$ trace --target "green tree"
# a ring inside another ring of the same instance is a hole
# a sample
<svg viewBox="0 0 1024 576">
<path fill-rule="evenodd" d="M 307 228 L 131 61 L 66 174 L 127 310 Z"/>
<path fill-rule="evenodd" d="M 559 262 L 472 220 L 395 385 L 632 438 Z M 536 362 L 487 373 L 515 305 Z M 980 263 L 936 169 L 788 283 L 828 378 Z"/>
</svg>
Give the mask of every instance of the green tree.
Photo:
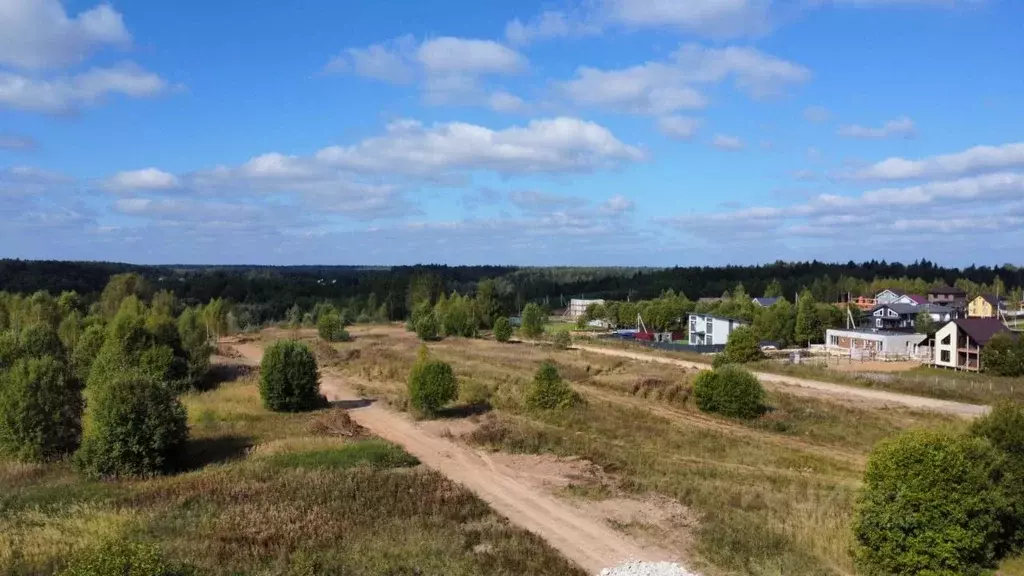
<svg viewBox="0 0 1024 576">
<path fill-rule="evenodd" d="M 0 451 L 17 460 L 39 462 L 56 460 L 74 452 L 78 447 L 81 438 L 83 404 L 81 383 L 62 360 L 49 356 L 19 359 L 8 369 L 0 373 Z"/>
<path fill-rule="evenodd" d="M 74 291 L 63 291 L 57 300 L 57 304 L 62 317 L 66 317 L 74 312 L 81 313 L 82 303 L 80 295 Z"/>
<path fill-rule="evenodd" d="M 724 350 L 714 358 L 715 365 L 728 364 L 743 364 L 760 360 L 764 358 L 764 354 L 761 349 L 758 336 L 752 328 L 743 326 L 738 328 L 731 332 Z"/>
<path fill-rule="evenodd" d="M 22 330 L 18 339 L 19 348 L 21 356 L 40 358 L 38 357 L 50 356 L 60 359 L 66 359 L 67 353 L 56 331 L 50 325 L 43 323 L 33 323 Z"/>
<path fill-rule="evenodd" d="M 536 409 L 549 410 L 572 407 L 582 402 L 582 398 L 573 390 L 571 386 L 562 379 L 554 363 L 550 361 L 544 361 L 539 368 L 533 380 L 527 391 L 526 402 L 529 407 Z"/>
<path fill-rule="evenodd" d="M 110 382 L 90 395 L 88 421 L 80 450 L 75 455 L 75 464 L 83 472 L 94 477 L 146 477 L 173 471 L 180 465 L 188 434 L 186 410 L 170 389 L 155 380 L 128 376 Z"/>
<path fill-rule="evenodd" d="M 206 324 L 209 335 L 216 341 L 219 337 L 227 332 L 227 314 L 230 308 L 229 304 L 226 300 L 219 298 L 215 298 L 208 303 L 203 310 L 203 318 Z"/>
<path fill-rule="evenodd" d="M 439 328 L 436 316 L 432 313 L 422 314 L 416 321 L 415 326 L 415 331 L 419 339 L 423 341 L 432 341 L 438 339 Z"/>
<path fill-rule="evenodd" d="M 321 315 L 318 321 L 318 333 L 321 338 L 329 342 L 341 342 L 348 341 L 350 337 L 343 324 L 340 314 L 333 310 L 328 313 Z"/>
<path fill-rule="evenodd" d="M 445 405 L 458 397 L 458 384 L 451 366 L 443 362 L 424 358 L 417 361 L 410 373 L 408 383 L 408 388 L 410 403 L 415 409 L 428 416 L 434 415 Z"/>
<path fill-rule="evenodd" d="M 287 314 L 287 323 L 290 328 L 296 329 L 301 326 L 302 318 L 302 309 L 296 304 L 288 309 Z"/>
<path fill-rule="evenodd" d="M 271 410 L 281 412 L 296 412 L 312 410 L 325 406 L 328 402 L 319 392 L 319 372 L 315 358 L 309 347 L 299 341 L 283 340 L 274 343 L 265 350 L 260 369 L 260 391 L 264 406 Z"/>
<path fill-rule="evenodd" d="M 112 318 L 117 314 L 124 300 L 131 296 L 135 296 L 141 301 L 147 301 L 152 291 L 148 282 L 140 275 L 136 273 L 126 273 L 112 276 L 101 294 L 99 302 L 101 313 L 107 318 Z"/>
<path fill-rule="evenodd" d="M 71 310 L 61 321 L 58 327 L 57 332 L 60 340 L 67 350 L 73 350 L 82 331 L 82 320 L 81 313 L 76 310 Z"/>
<path fill-rule="evenodd" d="M 210 362 L 210 358 L 213 348 L 210 344 L 200 308 L 190 307 L 182 311 L 177 323 L 177 329 L 180 341 L 187 358 L 187 371 L 189 380 L 193 386 L 199 385 L 207 374 Z"/>
<path fill-rule="evenodd" d="M 981 350 L 981 368 L 986 372 L 999 376 L 1014 377 L 1024 375 L 1024 339 L 1020 338 L 1015 339 L 1008 333 L 1004 332 L 995 334 Z"/>
<path fill-rule="evenodd" d="M 1004 520 L 1004 533 L 1010 540 L 1011 546 L 1017 550 L 1024 548 L 1024 406 L 1019 403 L 1006 401 L 995 404 L 987 415 L 974 421 L 970 428 L 970 435 L 977 437 L 987 439 L 1004 457 L 999 484 L 1012 511 Z"/>
<path fill-rule="evenodd" d="M 499 342 L 508 342 L 512 336 L 513 330 L 511 323 L 507 317 L 502 316 L 497 318 L 494 322 L 493 332 L 495 339 Z"/>
<path fill-rule="evenodd" d="M 106 337 L 106 332 L 103 326 L 93 325 L 86 329 L 78 340 L 71 356 L 71 367 L 76 377 L 82 382 L 88 382 L 91 368 L 103 345 Z"/>
<path fill-rule="evenodd" d="M 915 318 L 915 332 L 923 334 L 930 334 L 934 332 L 936 328 L 936 325 L 931 316 L 927 311 L 922 311 L 917 314 Z"/>
<path fill-rule="evenodd" d="M 787 346 L 795 341 L 796 310 L 786 299 L 781 299 L 768 308 L 761 310 L 754 320 L 752 327 L 760 340 L 777 342 L 783 347 Z"/>
<path fill-rule="evenodd" d="M 485 279 L 478 282 L 475 302 L 475 306 L 482 328 L 491 328 L 494 322 L 501 314 L 501 304 L 498 296 L 497 285 L 493 279 Z"/>
<path fill-rule="evenodd" d="M 818 334 L 822 332 L 816 308 L 816 302 L 813 296 L 809 290 L 805 290 L 801 293 L 797 308 L 795 327 L 795 341 L 800 345 L 805 346 L 817 340 Z"/>
<path fill-rule="evenodd" d="M 540 306 L 534 303 L 531 303 L 526 305 L 522 313 L 520 330 L 523 335 L 529 338 L 536 338 L 540 336 L 544 333 L 544 326 L 547 319 L 546 314 Z"/>
<path fill-rule="evenodd" d="M 883 441 L 873 449 L 868 462 L 854 526 L 858 563 L 866 574 L 905 576 L 925 574 L 940 576 L 980 575 L 993 564 L 1003 539 L 1001 519 L 1009 510 L 1005 497 L 995 482 L 1000 473 L 1000 455 L 988 441 L 941 431 L 915 430 Z"/>
<path fill-rule="evenodd" d="M 572 343 L 572 338 L 568 331 L 560 330 L 553 335 L 552 342 L 555 347 L 559 349 L 567 349 L 571 347 Z"/>
<path fill-rule="evenodd" d="M 168 317 L 172 317 L 176 315 L 178 306 L 177 300 L 173 292 L 166 290 L 162 290 L 155 293 L 152 298 L 150 308 L 153 314 Z"/>
<path fill-rule="evenodd" d="M 694 394 L 697 406 L 700 410 L 735 418 L 752 419 L 761 415 L 765 409 L 765 391 L 755 376 L 748 371 L 736 365 L 727 365 L 711 370 L 705 370 L 699 373 L 694 381 Z"/>
<path fill-rule="evenodd" d="M 778 279 L 773 279 L 767 286 L 764 292 L 764 297 L 783 297 L 783 290 L 781 285 Z"/>
</svg>

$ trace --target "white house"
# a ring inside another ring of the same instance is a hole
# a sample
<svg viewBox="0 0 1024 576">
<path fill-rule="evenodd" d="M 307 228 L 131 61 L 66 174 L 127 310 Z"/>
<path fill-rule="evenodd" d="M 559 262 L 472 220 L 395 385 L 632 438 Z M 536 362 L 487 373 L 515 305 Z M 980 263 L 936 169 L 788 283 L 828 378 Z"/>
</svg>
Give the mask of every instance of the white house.
<svg viewBox="0 0 1024 576">
<path fill-rule="evenodd" d="M 741 326 L 745 326 L 749 324 L 742 320 L 705 314 L 689 314 L 689 344 L 694 346 L 701 345 L 725 345 L 732 331 Z"/>
<path fill-rule="evenodd" d="M 584 315 L 589 306 L 595 304 L 604 304 L 606 300 L 600 299 L 571 299 L 568 307 L 566 310 L 566 315 L 571 318 L 574 319 Z"/>
<path fill-rule="evenodd" d="M 879 293 L 875 296 L 876 304 L 878 305 L 891 304 L 897 302 L 903 295 L 892 290 L 886 289 Z"/>
<path fill-rule="evenodd" d="M 1005 332 L 1010 333 L 1002 321 L 996 318 L 967 318 L 952 320 L 935 332 L 933 364 L 937 366 L 962 370 L 981 371 L 981 351 L 996 334 Z"/>
<path fill-rule="evenodd" d="M 928 336 L 921 334 L 881 330 L 868 328 L 859 328 L 855 329 L 830 329 L 826 331 L 825 345 L 828 352 L 848 354 L 851 358 L 864 359 L 898 359 L 918 356 L 922 351 L 920 346 Z"/>
</svg>

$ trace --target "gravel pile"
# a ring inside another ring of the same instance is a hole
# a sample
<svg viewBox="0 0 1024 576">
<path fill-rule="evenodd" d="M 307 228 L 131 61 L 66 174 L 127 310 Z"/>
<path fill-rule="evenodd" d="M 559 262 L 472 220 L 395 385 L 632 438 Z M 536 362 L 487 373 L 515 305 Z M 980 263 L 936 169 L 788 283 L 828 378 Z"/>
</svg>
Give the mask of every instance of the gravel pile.
<svg viewBox="0 0 1024 576">
<path fill-rule="evenodd" d="M 604 569 L 600 572 L 600 576 L 700 576 L 695 573 L 687 571 L 681 566 L 675 563 L 667 562 L 628 562 L 613 568 L 608 568 Z"/>
</svg>

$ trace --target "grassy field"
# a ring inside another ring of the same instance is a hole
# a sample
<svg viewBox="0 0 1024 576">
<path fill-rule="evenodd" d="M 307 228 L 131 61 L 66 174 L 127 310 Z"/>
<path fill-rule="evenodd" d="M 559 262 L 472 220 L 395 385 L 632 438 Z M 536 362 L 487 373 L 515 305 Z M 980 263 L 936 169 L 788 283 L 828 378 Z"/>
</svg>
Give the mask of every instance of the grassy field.
<svg viewBox="0 0 1024 576">
<path fill-rule="evenodd" d="M 954 419 L 897 409 L 861 409 L 774 392 L 768 399 L 773 410 L 758 420 L 746 422 L 710 417 L 697 411 L 689 397 L 689 384 L 697 371 L 527 344 L 501 344 L 486 340 L 450 339 L 428 345 L 432 356 L 452 363 L 463 390 L 462 405 L 479 405 L 485 398 L 494 410 L 478 418 L 480 424 L 468 440 L 501 451 L 580 456 L 596 463 L 617 482 L 613 489 L 635 495 L 658 494 L 678 501 L 699 515 L 695 563 L 708 574 L 791 575 L 852 574 L 850 525 L 853 506 L 867 454 L 877 440 L 913 426 L 965 426 Z M 404 379 L 415 358 L 418 342 L 398 327 L 353 329 L 356 340 L 321 352 L 322 360 L 348 376 L 355 385 L 397 407 L 404 407 Z M 523 390 L 542 359 L 553 358 L 562 374 L 588 400 L 584 406 L 563 412 L 538 413 L 523 406 Z M 592 498 L 607 498 L 606 491 L 577 491 Z"/>
<path fill-rule="evenodd" d="M 124 539 L 155 544 L 171 560 L 192 565 L 198 574 L 376 575 L 583 574 L 535 536 L 512 526 L 467 491 L 420 465 L 400 448 L 370 437 L 342 437 L 335 432 L 349 428 L 340 409 L 293 415 L 269 413 L 261 407 L 253 375 L 211 391 L 186 397 L 192 436 L 188 460 L 190 469 L 174 476 L 145 480 L 110 482 L 81 481 L 65 464 L 42 466 L 0 462 L 0 574 L 48 574 L 60 569 L 73 555 L 107 541 Z"/>
</svg>

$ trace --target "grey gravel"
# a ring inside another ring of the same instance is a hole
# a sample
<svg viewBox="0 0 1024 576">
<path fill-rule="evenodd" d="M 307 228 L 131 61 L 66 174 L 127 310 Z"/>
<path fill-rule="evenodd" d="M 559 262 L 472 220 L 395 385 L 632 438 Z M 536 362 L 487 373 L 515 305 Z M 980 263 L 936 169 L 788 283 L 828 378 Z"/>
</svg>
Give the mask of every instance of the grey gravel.
<svg viewBox="0 0 1024 576">
<path fill-rule="evenodd" d="M 628 562 L 612 568 L 605 568 L 600 572 L 600 576 L 699 576 L 698 574 L 688 571 L 678 564 L 669 562 L 646 562 L 637 561 L 633 562 Z"/>
</svg>

